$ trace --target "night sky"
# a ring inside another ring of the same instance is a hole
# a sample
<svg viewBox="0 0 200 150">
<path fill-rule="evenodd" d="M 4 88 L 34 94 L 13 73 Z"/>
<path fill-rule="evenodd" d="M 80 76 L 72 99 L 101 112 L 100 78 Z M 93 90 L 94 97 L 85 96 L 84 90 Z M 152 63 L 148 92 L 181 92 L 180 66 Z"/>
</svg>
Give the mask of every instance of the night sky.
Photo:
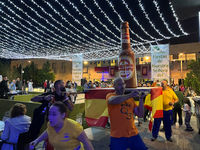
<svg viewBox="0 0 200 150">
<path fill-rule="evenodd" d="M 123 21 L 128 21 L 131 29 L 130 35 L 132 40 L 133 48 L 141 47 L 141 44 L 148 47 L 149 43 L 155 44 L 155 41 L 159 42 L 170 43 L 169 39 L 174 39 L 175 35 L 183 37 L 188 37 L 183 34 L 184 28 L 182 32 L 171 10 L 168 0 L 155 0 L 158 4 L 160 11 L 165 22 L 160 18 L 160 14 L 156 9 L 155 5 L 152 0 L 141 0 L 144 9 L 152 23 L 157 30 L 154 29 L 147 18 L 139 5 L 139 0 L 125 0 L 128 7 L 128 10 L 121 0 L 47 0 L 0 0 L 0 50 L 5 49 L 10 52 L 14 52 L 18 54 L 33 56 L 41 56 L 53 55 L 58 56 L 81 53 L 88 53 L 112 48 L 119 49 L 120 45 L 120 23 Z M 178 16 L 182 18 L 179 11 L 181 7 L 186 7 L 173 2 L 178 12 Z M 135 21 L 131 15 L 130 11 L 135 16 Z M 170 32 L 166 27 L 167 23 Z M 182 26 L 186 26 L 184 22 Z M 113 8 L 109 5 L 112 4 Z M 186 31 L 190 31 L 187 28 Z"/>
</svg>

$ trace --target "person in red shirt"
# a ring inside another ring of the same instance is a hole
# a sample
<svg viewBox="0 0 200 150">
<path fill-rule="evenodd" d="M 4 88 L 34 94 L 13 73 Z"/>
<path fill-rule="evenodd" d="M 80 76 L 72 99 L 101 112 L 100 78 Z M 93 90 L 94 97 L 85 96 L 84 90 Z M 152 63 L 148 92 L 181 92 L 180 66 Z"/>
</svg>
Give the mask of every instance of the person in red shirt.
<svg viewBox="0 0 200 150">
<path fill-rule="evenodd" d="M 47 90 L 47 81 L 46 79 L 43 85 L 44 89 L 44 92 L 48 91 Z"/>
<path fill-rule="evenodd" d="M 108 112 L 110 117 L 111 127 L 111 129 L 110 150 L 128 150 L 126 149 L 135 150 L 146 150 L 147 148 L 143 142 L 139 134 L 134 122 L 134 114 L 140 117 L 142 117 L 143 113 L 143 101 L 144 95 L 140 96 L 140 101 L 139 106 L 136 105 L 134 99 L 132 98 L 139 95 L 139 93 L 137 92 L 133 92 L 129 94 L 124 95 L 125 89 L 125 84 L 123 79 L 119 77 L 114 80 L 114 85 L 115 91 L 116 92 L 107 94 L 106 98 L 108 107 Z"/>
</svg>

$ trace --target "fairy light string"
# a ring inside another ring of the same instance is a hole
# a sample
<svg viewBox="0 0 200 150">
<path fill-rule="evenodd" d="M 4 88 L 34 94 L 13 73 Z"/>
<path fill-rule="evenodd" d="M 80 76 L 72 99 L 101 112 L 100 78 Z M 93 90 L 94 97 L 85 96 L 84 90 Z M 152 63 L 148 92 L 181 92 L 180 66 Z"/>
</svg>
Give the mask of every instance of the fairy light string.
<svg viewBox="0 0 200 150">
<path fill-rule="evenodd" d="M 141 0 L 137 0 L 134 7 L 138 7 L 144 15 L 144 19 L 149 22 L 150 27 L 154 34 L 151 34 L 150 30 L 141 22 L 131 9 L 131 6 L 127 0 L 116 1 L 112 0 L 92 0 L 89 2 L 85 0 L 76 1 L 68 0 L 53 0 L 49 1 L 43 0 L 32 0 L 28 1 L 24 0 L 8 0 L 5 2 L 0 1 L 0 22 L 0 53 L 1 51 L 0 57 L 19 59 L 32 58 L 39 58 L 63 60 L 69 60 L 73 58 L 73 56 L 81 53 L 84 60 L 102 60 L 113 59 L 118 57 L 121 47 L 119 33 L 120 35 L 120 28 L 118 25 L 122 22 L 128 19 L 117 9 L 119 4 L 122 9 L 126 9 L 131 20 L 130 29 L 132 48 L 136 55 L 142 54 L 150 52 L 150 47 L 153 43 L 156 44 L 160 41 L 167 39 L 188 35 L 183 29 L 174 10 L 172 3 L 169 0 L 169 5 L 167 5 L 171 11 L 171 18 L 174 17 L 176 28 L 180 30 L 175 33 L 170 22 L 164 13 L 157 0 L 152 0 L 153 11 L 154 11 L 162 24 L 161 26 L 165 27 L 165 32 L 156 24 L 154 19 L 149 17 L 150 16 L 145 9 L 145 1 Z M 140 29 L 136 32 L 134 32 L 133 27 L 136 26 Z M 108 14 L 110 11 L 114 16 Z M 105 9 L 103 5 L 107 5 Z"/>
</svg>

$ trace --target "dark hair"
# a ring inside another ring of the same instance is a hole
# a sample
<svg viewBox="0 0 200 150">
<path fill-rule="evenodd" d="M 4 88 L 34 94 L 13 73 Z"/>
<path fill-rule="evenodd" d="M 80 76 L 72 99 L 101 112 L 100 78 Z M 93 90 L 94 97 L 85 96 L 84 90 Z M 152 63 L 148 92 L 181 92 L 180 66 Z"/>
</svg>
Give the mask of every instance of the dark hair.
<svg viewBox="0 0 200 150">
<path fill-rule="evenodd" d="M 186 97 L 183 99 L 184 103 L 185 103 L 189 105 L 191 108 L 191 104 L 189 98 Z"/>
<path fill-rule="evenodd" d="M 21 103 L 16 103 L 11 109 L 11 118 L 13 118 L 18 116 L 25 115 L 27 110 L 26 107 L 27 106 Z"/>
<path fill-rule="evenodd" d="M 168 80 L 167 79 L 163 79 L 162 81 L 166 81 L 168 84 Z"/>
<path fill-rule="evenodd" d="M 61 113 L 66 113 L 67 109 L 64 103 L 59 101 L 57 101 L 51 105 L 54 106 L 58 107 L 60 113 L 63 114 Z"/>
<path fill-rule="evenodd" d="M 63 81 L 61 80 L 56 80 L 54 84 L 54 88 L 56 88 L 58 85 L 59 84 Z"/>
</svg>

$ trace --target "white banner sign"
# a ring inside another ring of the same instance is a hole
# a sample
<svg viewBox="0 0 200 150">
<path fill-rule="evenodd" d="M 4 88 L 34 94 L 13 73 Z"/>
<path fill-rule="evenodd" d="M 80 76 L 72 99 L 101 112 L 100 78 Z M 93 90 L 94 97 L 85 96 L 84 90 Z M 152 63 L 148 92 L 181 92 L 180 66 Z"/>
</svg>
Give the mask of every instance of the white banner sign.
<svg viewBox="0 0 200 150">
<path fill-rule="evenodd" d="M 161 45 L 152 45 L 151 48 L 151 77 L 153 81 L 158 81 L 156 80 L 162 81 L 164 79 L 168 80 L 168 84 L 170 82 L 169 63 L 169 44 L 165 44 Z"/>
<path fill-rule="evenodd" d="M 83 59 L 82 54 L 77 54 L 79 55 L 74 55 L 72 59 L 72 81 L 77 83 L 77 85 L 79 85 L 80 87 L 81 83 L 83 68 Z"/>
</svg>

